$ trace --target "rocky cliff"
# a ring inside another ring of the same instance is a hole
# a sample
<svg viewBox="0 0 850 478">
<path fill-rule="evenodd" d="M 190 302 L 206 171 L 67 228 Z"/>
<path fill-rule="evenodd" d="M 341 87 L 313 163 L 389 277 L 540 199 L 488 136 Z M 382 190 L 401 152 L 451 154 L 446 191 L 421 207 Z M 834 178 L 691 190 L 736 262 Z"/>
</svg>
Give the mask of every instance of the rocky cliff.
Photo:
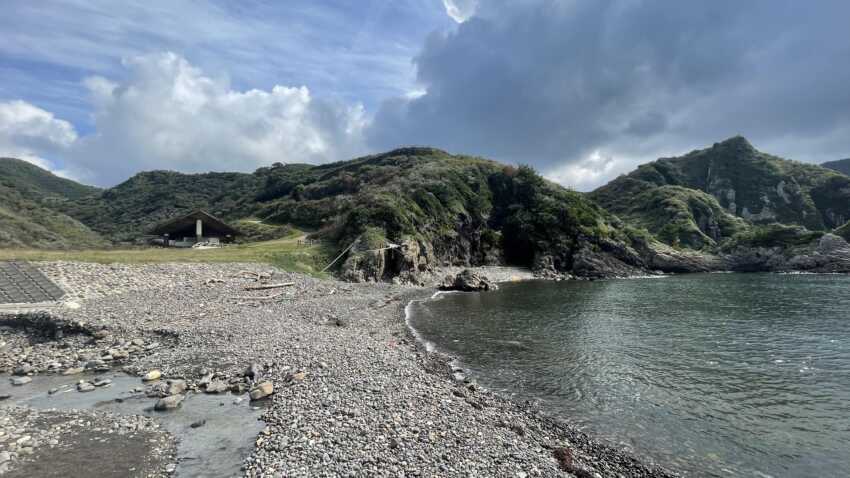
<svg viewBox="0 0 850 478">
<path fill-rule="evenodd" d="M 667 244 L 698 249 L 717 245 L 746 229 L 749 224 L 769 224 L 776 223 L 803 226 L 811 230 L 826 231 L 843 225 L 850 217 L 850 177 L 819 166 L 784 159 L 757 151 L 745 138 L 738 136 L 677 158 L 664 158 L 641 166 L 634 172 L 620 177 L 591 193 L 591 198 L 626 221 L 645 228 Z"/>
</svg>

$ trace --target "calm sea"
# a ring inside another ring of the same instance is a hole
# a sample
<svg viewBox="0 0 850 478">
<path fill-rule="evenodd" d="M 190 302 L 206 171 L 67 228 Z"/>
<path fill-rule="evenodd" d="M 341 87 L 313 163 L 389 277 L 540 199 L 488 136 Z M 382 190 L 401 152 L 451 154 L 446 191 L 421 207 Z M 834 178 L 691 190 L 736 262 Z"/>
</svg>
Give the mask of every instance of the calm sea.
<svg viewBox="0 0 850 478">
<path fill-rule="evenodd" d="M 545 408 L 615 445 L 688 476 L 850 477 L 850 277 L 837 275 L 695 274 L 662 278 L 584 282 L 530 282 L 506 284 L 497 292 L 445 294 L 410 306 L 410 325 L 427 341 L 458 358 L 459 362 L 480 384 L 518 398 L 540 400 Z"/>
</svg>

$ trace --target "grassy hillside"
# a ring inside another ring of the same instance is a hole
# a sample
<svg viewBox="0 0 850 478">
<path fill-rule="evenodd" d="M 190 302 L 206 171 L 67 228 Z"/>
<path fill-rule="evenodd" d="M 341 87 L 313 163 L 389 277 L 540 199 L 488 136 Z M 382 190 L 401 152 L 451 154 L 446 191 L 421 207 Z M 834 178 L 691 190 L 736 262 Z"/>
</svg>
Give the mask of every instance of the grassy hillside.
<svg viewBox="0 0 850 478">
<path fill-rule="evenodd" d="M 430 260 L 442 263 L 482 264 L 504 259 L 510 263 L 529 265 L 542 256 L 550 256 L 559 270 L 571 270 L 573 252 L 577 249 L 580 238 L 627 240 L 625 233 L 612 224 L 613 218 L 582 195 L 545 181 L 530 168 L 515 168 L 479 158 L 451 155 L 432 148 L 404 148 L 387 153 L 344 162 L 318 166 L 291 165 L 272 167 L 257 172 L 264 178 L 257 215 L 269 222 L 290 223 L 318 229 L 320 235 L 343 245 L 367 232 L 370 244 L 390 242 L 415 244 Z"/>
<path fill-rule="evenodd" d="M 66 260 L 102 263 L 157 263 L 180 262 L 185 263 L 208 262 L 233 262 L 238 263 L 253 262 L 270 264 L 285 270 L 305 273 L 316 276 L 327 276 L 320 271 L 330 260 L 333 250 L 325 244 L 302 244 L 297 241 L 303 234 L 299 231 L 292 230 L 287 238 L 243 244 L 218 249 L 136 248 L 120 248 L 65 251 L 37 249 L 0 249 L 0 260 L 13 260 L 48 261 Z"/>
<path fill-rule="evenodd" d="M 628 221 L 647 229 L 669 244 L 676 243 L 697 248 L 716 244 L 746 229 L 749 224 L 769 224 L 776 223 L 802 226 L 813 231 L 826 231 L 842 225 L 850 216 L 850 178 L 823 167 L 787 160 L 759 152 L 743 137 L 735 137 L 702 150 L 698 150 L 677 158 L 664 158 L 641 166 L 635 171 L 619 178 L 591 193 L 591 198 L 613 213 Z"/>
<path fill-rule="evenodd" d="M 67 203 L 98 193 L 98 189 L 80 184 L 57 176 L 27 162 L 10 158 L 0 158 L 0 247 L 29 247 L 67 249 L 105 246 L 106 242 L 96 233 L 78 221 L 59 211 Z"/>
<path fill-rule="evenodd" d="M 826 162 L 821 164 L 822 167 L 836 171 L 846 175 L 850 176 L 850 158 L 846 159 Z"/>
<path fill-rule="evenodd" d="M 114 188 L 61 203 L 59 209 L 113 241 L 135 240 L 158 222 L 199 207 L 236 224 L 255 238 L 270 239 L 287 233 L 287 224 L 316 232 L 316 236 L 341 247 L 360 237 L 364 249 L 370 244 L 405 243 L 419 251 L 421 263 L 483 264 L 504 261 L 528 266 L 541 259 L 561 270 L 571 270 L 574 252 L 583 244 L 609 240 L 625 244 L 630 240 L 613 217 L 580 194 L 545 181 L 530 168 L 515 168 L 479 158 L 451 155 L 433 148 L 404 148 L 387 153 L 319 166 L 274 164 L 250 174 L 229 173 L 187 174 L 163 171 L 141 173 Z M 402 263 L 409 258 L 396 255 L 380 268 L 390 276 L 411 265 Z"/>
<path fill-rule="evenodd" d="M 112 241 L 132 241 L 142 236 L 155 224 L 195 209 L 203 209 L 231 220 L 251 216 L 252 202 L 257 190 L 258 179 L 255 175 L 239 173 L 184 174 L 170 171 L 152 171 L 138 174 L 124 182 L 97 195 L 84 197 L 76 201 L 66 203 L 61 207 L 62 211 L 84 223 Z"/>
</svg>

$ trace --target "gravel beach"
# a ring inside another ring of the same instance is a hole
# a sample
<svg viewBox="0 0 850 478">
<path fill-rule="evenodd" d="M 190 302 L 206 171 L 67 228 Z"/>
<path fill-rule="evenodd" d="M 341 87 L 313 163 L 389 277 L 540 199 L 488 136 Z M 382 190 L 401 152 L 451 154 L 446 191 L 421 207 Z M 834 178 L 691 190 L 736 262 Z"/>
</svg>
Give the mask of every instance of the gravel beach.
<svg viewBox="0 0 850 478">
<path fill-rule="evenodd" d="M 69 292 L 74 305 L 46 314 L 0 319 L 0 370 L 37 381 L 40 374 L 116 368 L 137 376 L 153 402 L 170 401 L 176 407 L 188 393 L 248 392 L 268 407 L 262 417 L 265 425 L 241 468 L 245 476 L 516 476 L 642 477 L 672 476 L 593 440 L 560 421 L 544 415 L 531 404 L 514 403 L 462 379 L 450 367 L 449 358 L 424 350 L 405 325 L 404 310 L 409 301 L 429 298 L 435 289 L 383 284 L 352 284 L 282 272 L 254 264 L 184 264 L 117 266 L 65 262 L 36 265 Z M 166 460 L 156 459 L 138 470 L 137 476 L 160 476 L 175 471 Z M 15 457 L 3 465 L 10 473 L 27 471 L 28 461 Z M 502 280 L 518 277 L 513 271 L 503 271 Z M 0 460 L 8 451 L 0 438 Z M 60 443 L 74 434 L 56 435 Z"/>
</svg>

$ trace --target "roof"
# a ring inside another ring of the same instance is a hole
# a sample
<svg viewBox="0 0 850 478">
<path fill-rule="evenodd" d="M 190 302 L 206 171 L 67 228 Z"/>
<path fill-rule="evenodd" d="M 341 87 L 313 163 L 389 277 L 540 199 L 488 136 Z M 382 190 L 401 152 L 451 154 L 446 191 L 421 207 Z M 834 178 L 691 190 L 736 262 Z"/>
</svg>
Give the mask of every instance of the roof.
<svg viewBox="0 0 850 478">
<path fill-rule="evenodd" d="M 162 235 L 167 234 L 187 228 L 194 228 L 195 223 L 199 218 L 204 224 L 205 228 L 211 228 L 225 234 L 234 236 L 243 234 L 239 230 L 227 224 L 220 219 L 202 210 L 194 210 L 188 214 L 160 223 L 150 230 L 149 234 L 156 235 Z"/>
<path fill-rule="evenodd" d="M 65 294 L 63 290 L 56 285 L 29 263 L 17 261 L 0 261 L 0 304 L 31 303 L 49 302 L 57 300 Z"/>
</svg>

